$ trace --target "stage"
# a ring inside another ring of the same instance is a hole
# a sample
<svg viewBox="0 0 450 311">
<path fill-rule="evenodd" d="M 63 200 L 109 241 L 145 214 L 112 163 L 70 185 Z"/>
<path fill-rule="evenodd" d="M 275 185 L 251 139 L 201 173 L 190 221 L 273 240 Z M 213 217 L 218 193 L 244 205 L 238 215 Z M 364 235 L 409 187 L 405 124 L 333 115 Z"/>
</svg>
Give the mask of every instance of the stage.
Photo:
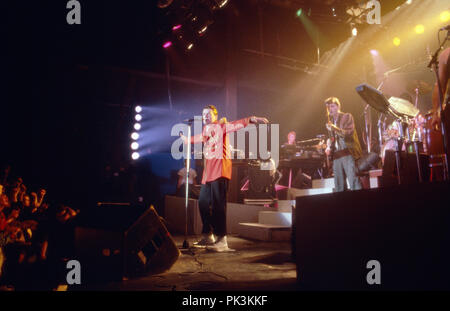
<svg viewBox="0 0 450 311">
<path fill-rule="evenodd" d="M 164 273 L 120 279 L 115 282 L 98 280 L 71 287 L 68 290 L 87 290 L 210 291 L 236 290 L 255 291 L 261 290 L 274 291 L 345 290 L 371 291 L 388 290 L 448 290 L 447 277 L 450 271 L 446 264 L 450 255 L 447 249 L 449 234 L 448 192 L 450 184 L 446 182 L 428 183 L 403 185 L 390 187 L 303 196 L 297 196 L 292 215 L 292 228 L 284 228 L 289 239 L 274 239 L 280 235 L 271 234 L 272 239 L 252 239 L 245 230 L 238 234 L 229 232 L 229 246 L 233 251 L 218 253 L 196 248 L 181 249 L 185 236 L 178 234 L 167 240 L 172 245 L 163 246 L 153 255 L 146 255 L 147 265 L 152 265 L 152 260 L 165 256 L 170 259 L 166 248 L 175 247 L 182 251 Z M 261 215 L 275 212 L 264 210 L 256 211 L 253 206 L 229 206 L 235 209 L 253 211 L 253 218 L 265 219 Z M 370 276 L 373 270 L 383 276 L 379 282 L 371 283 Z M 189 246 L 202 237 L 198 234 L 188 236 Z M 147 223 L 143 221 L 131 227 L 143 227 Z M 373 262 L 381 266 L 379 270 L 374 269 Z M 243 223 L 229 224 L 231 228 Z M 152 243 L 156 240 L 149 234 Z"/>
<path fill-rule="evenodd" d="M 189 250 L 184 250 L 175 264 L 166 272 L 156 275 L 140 277 L 135 279 L 126 279 L 121 282 L 113 282 L 93 284 L 85 284 L 69 287 L 68 291 L 87 290 L 156 291 L 283 291 L 296 290 L 296 266 L 291 256 L 291 246 L 289 242 L 267 242 L 240 238 L 236 236 L 229 236 L 229 246 L 234 252 L 216 253 L 201 249 L 190 248 Z M 181 247 L 185 236 L 175 236 L 174 239 L 177 246 Z M 188 236 L 190 246 L 196 240 L 194 236 Z"/>
</svg>

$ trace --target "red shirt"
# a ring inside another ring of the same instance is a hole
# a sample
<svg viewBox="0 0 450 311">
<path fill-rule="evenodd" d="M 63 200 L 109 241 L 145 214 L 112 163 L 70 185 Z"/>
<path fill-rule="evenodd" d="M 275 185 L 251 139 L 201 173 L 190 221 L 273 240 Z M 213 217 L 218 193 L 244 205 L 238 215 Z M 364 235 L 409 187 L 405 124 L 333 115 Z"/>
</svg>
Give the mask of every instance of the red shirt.
<svg viewBox="0 0 450 311">
<path fill-rule="evenodd" d="M 222 177 L 229 179 L 231 179 L 232 170 L 232 166 L 229 142 L 228 133 L 233 132 L 248 126 L 250 122 L 250 118 L 243 119 L 227 123 L 222 123 L 218 121 L 204 126 L 201 134 L 196 135 L 192 137 L 192 143 L 204 143 L 203 153 L 204 159 L 204 167 L 202 179 L 202 184 L 214 181 Z"/>
</svg>

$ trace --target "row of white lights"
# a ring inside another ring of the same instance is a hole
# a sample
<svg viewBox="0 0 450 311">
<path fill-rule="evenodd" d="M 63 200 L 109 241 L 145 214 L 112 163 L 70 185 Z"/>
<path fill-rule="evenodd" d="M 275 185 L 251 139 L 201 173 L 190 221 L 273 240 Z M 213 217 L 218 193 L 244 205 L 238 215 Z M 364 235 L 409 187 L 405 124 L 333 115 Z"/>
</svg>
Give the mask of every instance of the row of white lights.
<svg viewBox="0 0 450 311">
<path fill-rule="evenodd" d="M 130 146 L 133 151 L 131 156 L 133 160 L 135 160 L 139 159 L 140 155 L 137 151 L 139 147 L 139 143 L 137 141 L 139 138 L 139 134 L 138 132 L 141 128 L 141 124 L 139 123 L 142 119 L 142 115 L 140 114 L 142 111 L 142 107 L 140 106 L 136 106 L 135 109 L 136 114 L 135 117 L 136 122 L 134 125 L 134 129 L 135 131 L 131 134 L 131 138 L 133 141 Z"/>
</svg>

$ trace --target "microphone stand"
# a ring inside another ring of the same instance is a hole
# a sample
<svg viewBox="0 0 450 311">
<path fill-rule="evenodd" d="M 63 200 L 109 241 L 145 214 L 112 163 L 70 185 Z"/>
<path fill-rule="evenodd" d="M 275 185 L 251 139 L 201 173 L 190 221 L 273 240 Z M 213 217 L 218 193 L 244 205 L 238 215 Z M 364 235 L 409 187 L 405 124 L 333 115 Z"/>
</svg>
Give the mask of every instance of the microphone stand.
<svg viewBox="0 0 450 311">
<path fill-rule="evenodd" d="M 444 180 L 449 180 L 449 162 L 447 141 L 447 136 L 448 134 L 445 127 L 446 122 L 445 117 L 443 111 L 443 92 L 441 82 L 439 77 L 438 64 L 438 56 L 444 45 L 447 41 L 449 36 L 448 32 L 445 39 L 433 55 L 427 67 L 430 68 L 434 71 L 436 77 L 438 89 L 439 97 L 439 110 L 442 135 L 443 139 L 444 155 L 445 159 L 444 168 Z"/>
<path fill-rule="evenodd" d="M 187 147 L 186 168 L 185 194 L 185 232 L 184 241 L 182 247 L 184 249 L 188 249 L 189 247 L 189 242 L 187 241 L 188 229 L 188 214 L 189 192 L 189 182 L 190 168 L 191 146 L 191 129 L 192 121 L 188 119 L 188 134 L 187 136 L 188 140 Z"/>
</svg>

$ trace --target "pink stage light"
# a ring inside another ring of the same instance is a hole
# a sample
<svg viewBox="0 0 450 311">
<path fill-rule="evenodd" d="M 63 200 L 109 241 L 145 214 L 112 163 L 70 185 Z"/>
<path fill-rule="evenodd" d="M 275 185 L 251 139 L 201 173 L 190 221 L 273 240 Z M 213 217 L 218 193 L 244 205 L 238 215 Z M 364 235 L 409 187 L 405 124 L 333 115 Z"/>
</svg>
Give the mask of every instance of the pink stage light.
<svg viewBox="0 0 450 311">
<path fill-rule="evenodd" d="M 172 42 L 170 41 L 168 41 L 163 44 L 163 48 L 167 49 L 168 48 L 172 45 Z"/>
<path fill-rule="evenodd" d="M 183 26 L 180 24 L 173 26 L 172 30 L 175 31 L 181 28 Z"/>
<path fill-rule="evenodd" d="M 376 56 L 380 55 L 379 54 L 377 50 L 371 49 L 373 50 L 370 50 L 371 55 Z"/>
</svg>

